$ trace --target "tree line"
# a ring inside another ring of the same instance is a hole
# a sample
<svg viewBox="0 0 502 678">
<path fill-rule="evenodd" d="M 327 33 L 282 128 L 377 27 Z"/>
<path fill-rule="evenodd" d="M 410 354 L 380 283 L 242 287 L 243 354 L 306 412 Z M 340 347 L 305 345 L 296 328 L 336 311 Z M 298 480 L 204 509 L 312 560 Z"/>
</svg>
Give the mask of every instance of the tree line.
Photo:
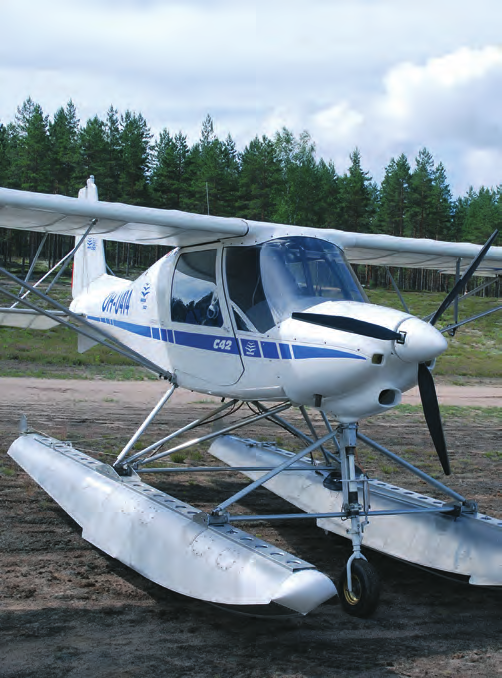
<svg viewBox="0 0 502 678">
<path fill-rule="evenodd" d="M 437 162 L 426 148 L 421 149 L 411 166 L 405 154 L 390 160 L 380 185 L 363 169 L 360 151 L 356 148 L 350 155 L 350 167 L 342 174 L 338 173 L 332 161 L 317 157 L 315 144 L 307 131 L 297 135 L 284 127 L 271 137 L 257 136 L 242 150 L 238 150 L 232 137 L 218 138 L 210 115 L 203 120 L 199 139 L 190 145 L 186 134 L 165 129 L 155 138 L 143 114 L 127 110 L 122 115 L 111 105 L 104 119 L 95 116 L 82 125 L 72 100 L 50 117 L 29 97 L 17 110 L 14 121 L 6 125 L 0 123 L 0 186 L 25 190 L 76 196 L 90 174 L 94 175 L 101 200 L 304 226 L 457 241 L 482 242 L 502 223 L 502 187 L 471 189 L 464 196 L 453 198 L 443 163 Z M 14 258 L 22 258 L 24 268 L 38 246 L 38 235 L 0 230 L 0 255 L 6 263 Z M 118 269 L 151 264 L 159 254 L 159 248 L 144 248 L 108 242 L 107 255 Z M 47 246 L 47 258 L 53 259 L 71 247 L 71 239 L 54 236 Z M 403 283 L 415 286 L 416 273 L 409 273 Z M 433 275 L 430 284 L 437 287 Z"/>
</svg>

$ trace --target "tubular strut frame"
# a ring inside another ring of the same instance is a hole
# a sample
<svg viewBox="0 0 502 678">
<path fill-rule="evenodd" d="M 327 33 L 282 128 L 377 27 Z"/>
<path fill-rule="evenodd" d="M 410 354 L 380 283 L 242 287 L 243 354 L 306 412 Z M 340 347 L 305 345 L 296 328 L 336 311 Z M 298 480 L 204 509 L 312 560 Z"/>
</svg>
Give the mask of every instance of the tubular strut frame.
<svg viewBox="0 0 502 678">
<path fill-rule="evenodd" d="M 245 417 L 209 434 L 196 437 L 163 451 L 159 451 L 162 446 L 183 434 L 223 413 L 227 416 L 239 402 L 234 399 L 222 404 L 196 420 L 139 451 L 131 455 L 131 449 L 174 393 L 176 385 L 172 385 L 145 419 L 118 456 L 113 468 L 121 475 L 130 475 L 134 472 L 143 473 L 192 473 L 263 471 L 263 475 L 221 503 L 209 513 L 202 511 L 196 514 L 193 519 L 205 525 L 219 525 L 236 522 L 340 518 L 351 521 L 346 535 L 351 539 L 353 552 L 347 562 L 347 588 L 352 592 L 352 578 L 351 569 L 354 559 L 366 559 L 361 551 L 364 529 L 370 517 L 382 515 L 400 515 L 416 513 L 441 513 L 476 512 L 476 505 L 419 469 L 357 431 L 357 424 L 341 424 L 334 430 L 324 412 L 322 416 L 327 432 L 324 436 L 319 437 L 306 410 L 300 409 L 313 438 L 311 438 L 278 415 L 293 406 L 291 402 L 280 403 L 269 408 L 258 402 L 253 402 L 259 413 Z M 306 446 L 301 451 L 291 455 L 275 467 L 147 467 L 150 463 L 169 456 L 176 452 L 229 433 L 261 419 L 266 419 L 284 428 L 303 441 Z M 232 515 L 227 511 L 231 506 L 280 473 L 289 471 L 316 472 L 328 472 L 340 468 L 343 499 L 342 511 L 334 513 L 305 513 L 250 515 Z M 455 505 L 447 504 L 432 508 L 427 507 L 395 510 L 370 510 L 369 478 L 356 472 L 355 454 L 357 439 L 393 460 L 454 500 Z M 318 463 L 311 455 L 317 448 L 323 452 L 325 464 Z M 325 445 L 333 441 L 340 457 L 326 450 Z"/>
<path fill-rule="evenodd" d="M 235 399 L 225 402 L 189 424 L 151 444 L 140 451 L 131 454 L 131 449 L 171 397 L 177 385 L 173 385 L 169 388 L 133 435 L 116 459 L 113 467 L 121 474 L 139 473 L 174 474 L 249 471 L 266 471 L 265 475 L 216 507 L 208 517 L 210 522 L 235 522 L 263 520 L 342 517 L 351 518 L 351 527 L 349 534 L 353 534 L 357 553 L 359 553 L 362 533 L 358 518 L 364 518 L 366 524 L 368 516 L 395 514 L 396 512 L 370 511 L 368 480 L 365 476 L 357 475 L 355 452 L 357 439 L 388 457 L 455 501 L 459 507 L 472 511 L 474 506 L 469 500 L 364 435 L 357 431 L 357 424 L 342 424 L 333 429 L 326 415 L 322 413 L 327 433 L 319 438 L 310 420 L 314 437 L 310 437 L 278 415 L 292 406 L 291 402 L 280 403 L 269 408 L 258 402 L 252 402 L 260 413 L 247 416 L 213 432 L 189 440 L 159 452 L 163 445 L 174 440 L 183 434 L 236 406 L 239 401 Z M 266 419 L 284 428 L 304 442 L 307 446 L 275 467 L 256 466 L 232 467 L 150 467 L 149 464 L 178 452 L 229 433 L 262 419 Z M 343 511 L 338 513 L 308 514 L 279 514 L 243 516 L 234 516 L 227 513 L 226 509 L 243 497 L 281 472 L 294 471 L 310 472 L 331 471 L 340 468 L 343 494 Z M 332 440 L 339 451 L 340 458 L 327 451 L 327 462 L 322 464 L 307 457 L 317 449 L 321 449 Z M 438 512 L 451 512 L 453 508 L 449 506 L 430 509 L 405 509 L 403 513 Z M 358 502 L 358 487 L 363 484 L 363 505 Z M 309 466 L 293 466 L 300 461 Z"/>
<path fill-rule="evenodd" d="M 26 294 L 21 299 L 0 284 L 0 293 L 31 309 L 56 321 L 66 327 L 114 351 L 153 372 L 173 382 L 175 377 L 168 371 L 152 362 L 100 328 L 95 326 L 82 316 L 74 313 L 64 306 L 0 266 L 0 274 L 4 275 L 55 308 L 61 313 L 87 328 L 78 327 L 52 312 L 46 310 L 26 300 Z"/>
</svg>

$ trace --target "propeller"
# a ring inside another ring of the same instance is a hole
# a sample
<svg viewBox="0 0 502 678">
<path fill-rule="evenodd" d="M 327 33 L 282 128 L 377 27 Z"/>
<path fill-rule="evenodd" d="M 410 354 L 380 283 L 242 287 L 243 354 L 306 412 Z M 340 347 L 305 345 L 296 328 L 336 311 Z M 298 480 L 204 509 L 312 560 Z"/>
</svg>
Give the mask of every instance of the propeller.
<svg viewBox="0 0 502 678">
<path fill-rule="evenodd" d="M 369 337 L 382 340 L 388 340 L 403 341 L 403 335 L 399 333 L 382 326 L 348 317 L 344 316 L 334 316 L 314 313 L 292 312 L 292 318 L 294 319 L 337 330 Z"/>
<path fill-rule="evenodd" d="M 432 375 L 424 362 L 418 365 L 418 384 L 425 418 L 432 439 L 445 475 L 450 475 L 451 471 L 437 397 L 434 381 Z M 433 327 L 443 314 L 459 295 L 463 293 L 468 283 L 482 262 L 500 231 L 495 230 L 463 275 L 455 284 L 431 318 L 429 322 Z"/>
<path fill-rule="evenodd" d="M 430 320 L 430 324 L 434 325 L 453 302 L 457 296 L 461 294 L 488 252 L 489 249 L 495 240 L 499 232 L 497 228 L 487 241 L 464 274 L 456 283 L 452 289 L 443 301 Z"/>
<path fill-rule="evenodd" d="M 450 475 L 451 471 L 438 402 L 434 381 L 431 373 L 425 363 L 418 364 L 418 384 L 424 416 L 433 442 L 445 475 Z"/>
<path fill-rule="evenodd" d="M 450 475 L 451 472 L 434 381 L 426 363 L 418 363 L 418 383 L 424 414 L 429 431 L 445 475 Z M 295 312 L 291 315 L 293 319 L 337 330 L 383 340 L 394 340 L 403 344 L 404 335 L 382 326 L 348 317 L 342 316 L 333 316 L 321 314 L 299 312 Z"/>
</svg>

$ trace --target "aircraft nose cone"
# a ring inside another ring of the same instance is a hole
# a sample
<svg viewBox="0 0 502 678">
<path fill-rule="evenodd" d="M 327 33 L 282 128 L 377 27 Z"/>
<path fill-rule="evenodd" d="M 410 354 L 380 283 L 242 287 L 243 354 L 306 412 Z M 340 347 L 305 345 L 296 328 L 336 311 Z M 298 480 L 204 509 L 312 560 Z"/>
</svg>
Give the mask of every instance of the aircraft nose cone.
<svg viewBox="0 0 502 678">
<path fill-rule="evenodd" d="M 406 334 L 404 345 L 395 341 L 395 351 L 398 357 L 405 362 L 410 363 L 419 363 L 431 361 L 445 351 L 448 345 L 447 341 L 443 335 L 433 326 L 417 318 L 409 318 L 399 325 L 398 331 Z"/>
</svg>

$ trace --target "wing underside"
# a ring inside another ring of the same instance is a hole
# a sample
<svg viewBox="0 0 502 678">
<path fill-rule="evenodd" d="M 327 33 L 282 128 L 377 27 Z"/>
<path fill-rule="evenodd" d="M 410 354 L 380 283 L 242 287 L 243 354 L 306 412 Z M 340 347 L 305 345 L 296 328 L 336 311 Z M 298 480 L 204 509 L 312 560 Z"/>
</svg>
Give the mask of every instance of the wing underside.
<svg viewBox="0 0 502 678">
<path fill-rule="evenodd" d="M 338 232 L 347 259 L 353 264 L 363 264 L 381 266 L 428 269 L 451 274 L 456 273 L 457 261 L 460 265 L 460 274 L 468 268 L 470 263 L 478 254 L 483 246 L 466 243 L 448 242 L 418 238 L 406 238 L 377 234 L 362 234 L 342 233 Z M 484 276 L 502 276 L 502 247 L 491 247 L 488 253 L 477 270 L 477 275 Z"/>
<path fill-rule="evenodd" d="M 353 233 L 334 230 L 314 229 L 220 217 L 138 206 L 85 200 L 56 195 L 50 195 L 0 188 L 0 227 L 74 236 L 82 236 L 92 223 L 91 233 L 108 240 L 129 243 L 180 246 L 200 245 L 229 238 L 248 236 L 253 243 L 295 232 L 325 238 L 342 247 L 350 263 L 437 270 L 442 273 L 455 273 L 458 261 L 462 273 L 481 250 L 480 245 L 376 234 Z M 478 276 L 502 276 L 502 247 L 491 247 L 478 270 Z"/>
<path fill-rule="evenodd" d="M 90 232 L 109 240 L 132 243 L 174 246 L 186 246 L 206 243 L 224 238 L 247 235 L 248 230 L 247 223 L 241 219 L 226 218 L 193 214 L 172 210 L 166 210 L 116 203 L 96 202 L 56 195 L 50 195 L 0 188 L 0 227 L 74 236 L 81 236 L 86 232 L 92 220 L 96 220 Z"/>
</svg>

